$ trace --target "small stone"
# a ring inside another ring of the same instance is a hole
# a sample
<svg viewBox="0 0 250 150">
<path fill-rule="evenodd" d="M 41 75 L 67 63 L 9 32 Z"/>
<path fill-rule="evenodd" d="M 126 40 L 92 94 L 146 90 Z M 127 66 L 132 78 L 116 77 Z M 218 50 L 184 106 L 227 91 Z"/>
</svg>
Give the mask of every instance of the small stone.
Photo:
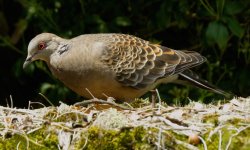
<svg viewBox="0 0 250 150">
<path fill-rule="evenodd" d="M 200 143 L 200 140 L 198 135 L 196 134 L 191 134 L 188 139 L 188 143 L 193 144 L 191 145 L 196 145 Z"/>
</svg>

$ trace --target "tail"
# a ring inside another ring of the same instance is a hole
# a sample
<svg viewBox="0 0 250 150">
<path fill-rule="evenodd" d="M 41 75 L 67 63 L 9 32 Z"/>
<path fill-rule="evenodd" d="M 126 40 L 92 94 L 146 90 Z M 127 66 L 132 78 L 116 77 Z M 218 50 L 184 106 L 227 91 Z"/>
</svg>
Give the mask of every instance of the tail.
<svg viewBox="0 0 250 150">
<path fill-rule="evenodd" d="M 176 82 L 179 83 L 180 83 L 184 81 L 185 84 L 185 82 L 192 85 L 193 85 L 197 87 L 211 91 L 215 93 L 223 95 L 227 98 L 233 98 L 235 95 L 231 93 L 226 92 L 211 84 L 207 81 L 199 78 L 199 76 L 195 74 L 190 70 L 187 70 L 183 71 L 183 72 L 178 75 L 180 75 L 178 80 L 181 80 L 181 82 Z"/>
</svg>

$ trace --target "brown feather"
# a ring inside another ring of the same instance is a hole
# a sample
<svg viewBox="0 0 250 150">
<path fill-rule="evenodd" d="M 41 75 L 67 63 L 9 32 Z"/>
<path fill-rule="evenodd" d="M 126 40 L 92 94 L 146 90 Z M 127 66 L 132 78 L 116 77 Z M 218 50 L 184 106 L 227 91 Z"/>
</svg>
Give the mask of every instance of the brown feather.
<svg viewBox="0 0 250 150">
<path fill-rule="evenodd" d="M 136 88 L 144 88 L 153 83 L 157 80 L 166 77 L 170 75 L 177 74 L 181 72 L 186 69 L 193 67 L 200 64 L 205 61 L 205 58 L 196 52 L 186 51 L 179 51 L 168 48 L 160 45 L 154 44 L 134 36 L 121 34 L 115 34 L 111 36 L 114 40 L 110 42 L 106 52 L 103 60 L 116 74 L 117 80 L 124 85 Z"/>
</svg>

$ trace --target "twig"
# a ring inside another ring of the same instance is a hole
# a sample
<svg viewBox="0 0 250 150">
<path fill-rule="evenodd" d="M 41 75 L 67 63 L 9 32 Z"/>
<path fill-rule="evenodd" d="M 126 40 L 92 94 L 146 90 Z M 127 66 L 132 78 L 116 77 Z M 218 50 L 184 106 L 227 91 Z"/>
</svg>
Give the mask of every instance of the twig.
<svg viewBox="0 0 250 150">
<path fill-rule="evenodd" d="M 128 108 L 121 105 L 117 104 L 116 103 L 103 100 L 94 98 L 94 99 L 82 101 L 83 102 L 78 102 L 73 105 L 76 106 L 85 106 L 89 104 L 95 103 L 106 104 L 112 105 L 119 108 L 126 110 L 136 110 L 132 108 Z"/>
<path fill-rule="evenodd" d="M 42 128 L 44 127 L 41 126 L 39 127 L 38 127 L 34 129 L 28 131 L 27 134 L 29 134 L 41 129 Z"/>
<path fill-rule="evenodd" d="M 168 120 L 163 117 L 158 117 L 159 121 L 160 120 L 167 125 L 168 125 L 174 128 L 174 129 L 178 129 L 183 130 L 181 129 L 186 130 L 193 130 L 188 128 L 189 127 L 181 126 L 172 122 Z"/>
<path fill-rule="evenodd" d="M 205 150 L 207 150 L 207 145 L 204 139 L 200 136 L 198 136 L 202 143 L 203 143 L 204 149 Z"/>
<path fill-rule="evenodd" d="M 11 108 L 13 108 L 13 102 L 12 95 L 10 95 Z"/>
<path fill-rule="evenodd" d="M 30 142 L 36 145 L 41 147 L 45 147 L 46 146 L 42 145 L 31 139 L 23 132 L 24 133 L 20 133 L 20 131 L 19 130 L 9 129 L 8 130 L 13 132 L 14 133 L 19 135 L 23 137 L 28 141 L 26 141 L 27 143 L 26 148 L 29 149 L 29 142 Z"/>
<path fill-rule="evenodd" d="M 26 134 L 23 135 L 23 136 L 26 140 L 26 149 L 28 150 L 29 148 L 29 147 L 30 143 L 29 145 L 30 141 L 28 140 L 30 140 Z M 35 141 L 35 143 L 36 143 L 36 142 Z"/>
<path fill-rule="evenodd" d="M 165 116 L 165 118 L 176 124 L 183 126 L 188 127 L 188 124 L 183 122 L 184 121 L 178 120 L 178 119 L 167 116 Z"/>
<path fill-rule="evenodd" d="M 228 150 L 231 144 L 232 140 L 232 138 L 236 136 L 241 132 L 246 129 L 250 127 L 250 125 L 247 126 L 241 129 L 236 133 L 231 136 L 230 137 L 227 145 L 225 149 L 226 150 Z"/>
<path fill-rule="evenodd" d="M 198 148 L 192 145 L 179 140 L 175 139 L 176 144 L 179 145 L 179 144 L 190 150 L 200 150 Z"/>
<path fill-rule="evenodd" d="M 17 112 L 26 113 L 34 115 L 35 115 L 37 114 L 32 111 L 25 109 L 9 108 L 7 107 L 0 106 L 0 109 L 12 111 Z"/>
<path fill-rule="evenodd" d="M 61 114 L 55 117 L 57 118 L 54 119 L 57 119 L 63 116 L 68 114 L 72 114 L 72 113 L 76 115 L 77 116 L 79 114 L 83 116 L 83 117 L 87 117 L 88 114 L 84 113 L 85 112 L 71 110 L 70 112 L 66 112 Z"/>
<path fill-rule="evenodd" d="M 17 150 L 19 150 L 19 148 L 21 141 L 19 141 L 16 147 Z"/>
<path fill-rule="evenodd" d="M 81 149 L 84 149 L 86 146 L 88 142 L 88 137 L 83 137 L 85 138 L 85 142 Z"/>
<path fill-rule="evenodd" d="M 64 126 L 58 122 L 53 122 L 49 125 L 53 126 L 51 125 L 58 127 L 60 127 L 62 129 L 73 132 L 74 131 L 70 128 L 66 126 Z"/>
<path fill-rule="evenodd" d="M 157 88 L 156 90 L 155 88 L 156 95 L 157 93 L 158 103 L 158 113 L 160 113 L 161 107 L 161 100 L 160 95 Z"/>
<path fill-rule="evenodd" d="M 61 150 L 61 148 L 59 144 L 57 144 L 57 146 L 58 150 Z"/>
<path fill-rule="evenodd" d="M 218 150 L 221 150 L 222 140 L 222 134 L 221 130 L 218 131 L 219 137 L 219 141 L 218 145 L 219 143 Z"/>
<path fill-rule="evenodd" d="M 92 97 L 94 100 L 96 98 L 90 91 L 88 88 L 85 88 L 85 89 Z"/>
<path fill-rule="evenodd" d="M 211 137 L 221 129 L 224 127 L 225 127 L 225 125 L 221 125 L 221 126 L 216 127 L 214 130 L 210 131 L 208 138 L 210 141 L 211 139 Z"/>
<path fill-rule="evenodd" d="M 160 150 L 161 140 L 162 128 L 160 128 L 159 131 L 158 135 L 158 139 L 157 150 Z"/>
<path fill-rule="evenodd" d="M 134 109 L 129 103 L 125 102 L 123 103 L 126 104 L 128 106 L 132 109 Z"/>
<path fill-rule="evenodd" d="M 45 109 L 46 106 L 40 102 L 33 102 L 29 101 L 28 108 L 29 110 L 31 106 L 31 104 L 38 104 L 44 107 Z"/>
<path fill-rule="evenodd" d="M 40 95 L 52 106 L 54 106 L 54 104 L 45 96 L 41 93 L 37 93 Z"/>
<path fill-rule="evenodd" d="M 9 103 L 7 98 L 5 98 L 6 103 L 6 107 L 9 107 Z"/>
</svg>

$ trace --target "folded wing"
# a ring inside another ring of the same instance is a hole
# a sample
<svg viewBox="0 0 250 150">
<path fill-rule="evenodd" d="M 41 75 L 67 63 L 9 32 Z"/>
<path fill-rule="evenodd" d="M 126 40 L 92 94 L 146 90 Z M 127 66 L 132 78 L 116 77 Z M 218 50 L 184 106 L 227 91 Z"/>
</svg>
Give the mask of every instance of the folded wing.
<svg viewBox="0 0 250 150">
<path fill-rule="evenodd" d="M 136 88 L 144 88 L 153 83 L 157 80 L 174 74 L 178 74 L 187 69 L 198 65 L 206 61 L 205 57 L 201 56 L 199 53 L 191 51 L 181 51 L 175 50 L 162 46 L 156 44 L 152 44 L 144 40 L 130 35 L 118 34 L 113 34 L 112 37 L 113 40 L 108 42 L 106 49 L 103 54 L 102 59 L 109 68 L 115 72 L 116 76 L 116 80 L 123 84 L 124 86 L 128 86 Z"/>
</svg>

